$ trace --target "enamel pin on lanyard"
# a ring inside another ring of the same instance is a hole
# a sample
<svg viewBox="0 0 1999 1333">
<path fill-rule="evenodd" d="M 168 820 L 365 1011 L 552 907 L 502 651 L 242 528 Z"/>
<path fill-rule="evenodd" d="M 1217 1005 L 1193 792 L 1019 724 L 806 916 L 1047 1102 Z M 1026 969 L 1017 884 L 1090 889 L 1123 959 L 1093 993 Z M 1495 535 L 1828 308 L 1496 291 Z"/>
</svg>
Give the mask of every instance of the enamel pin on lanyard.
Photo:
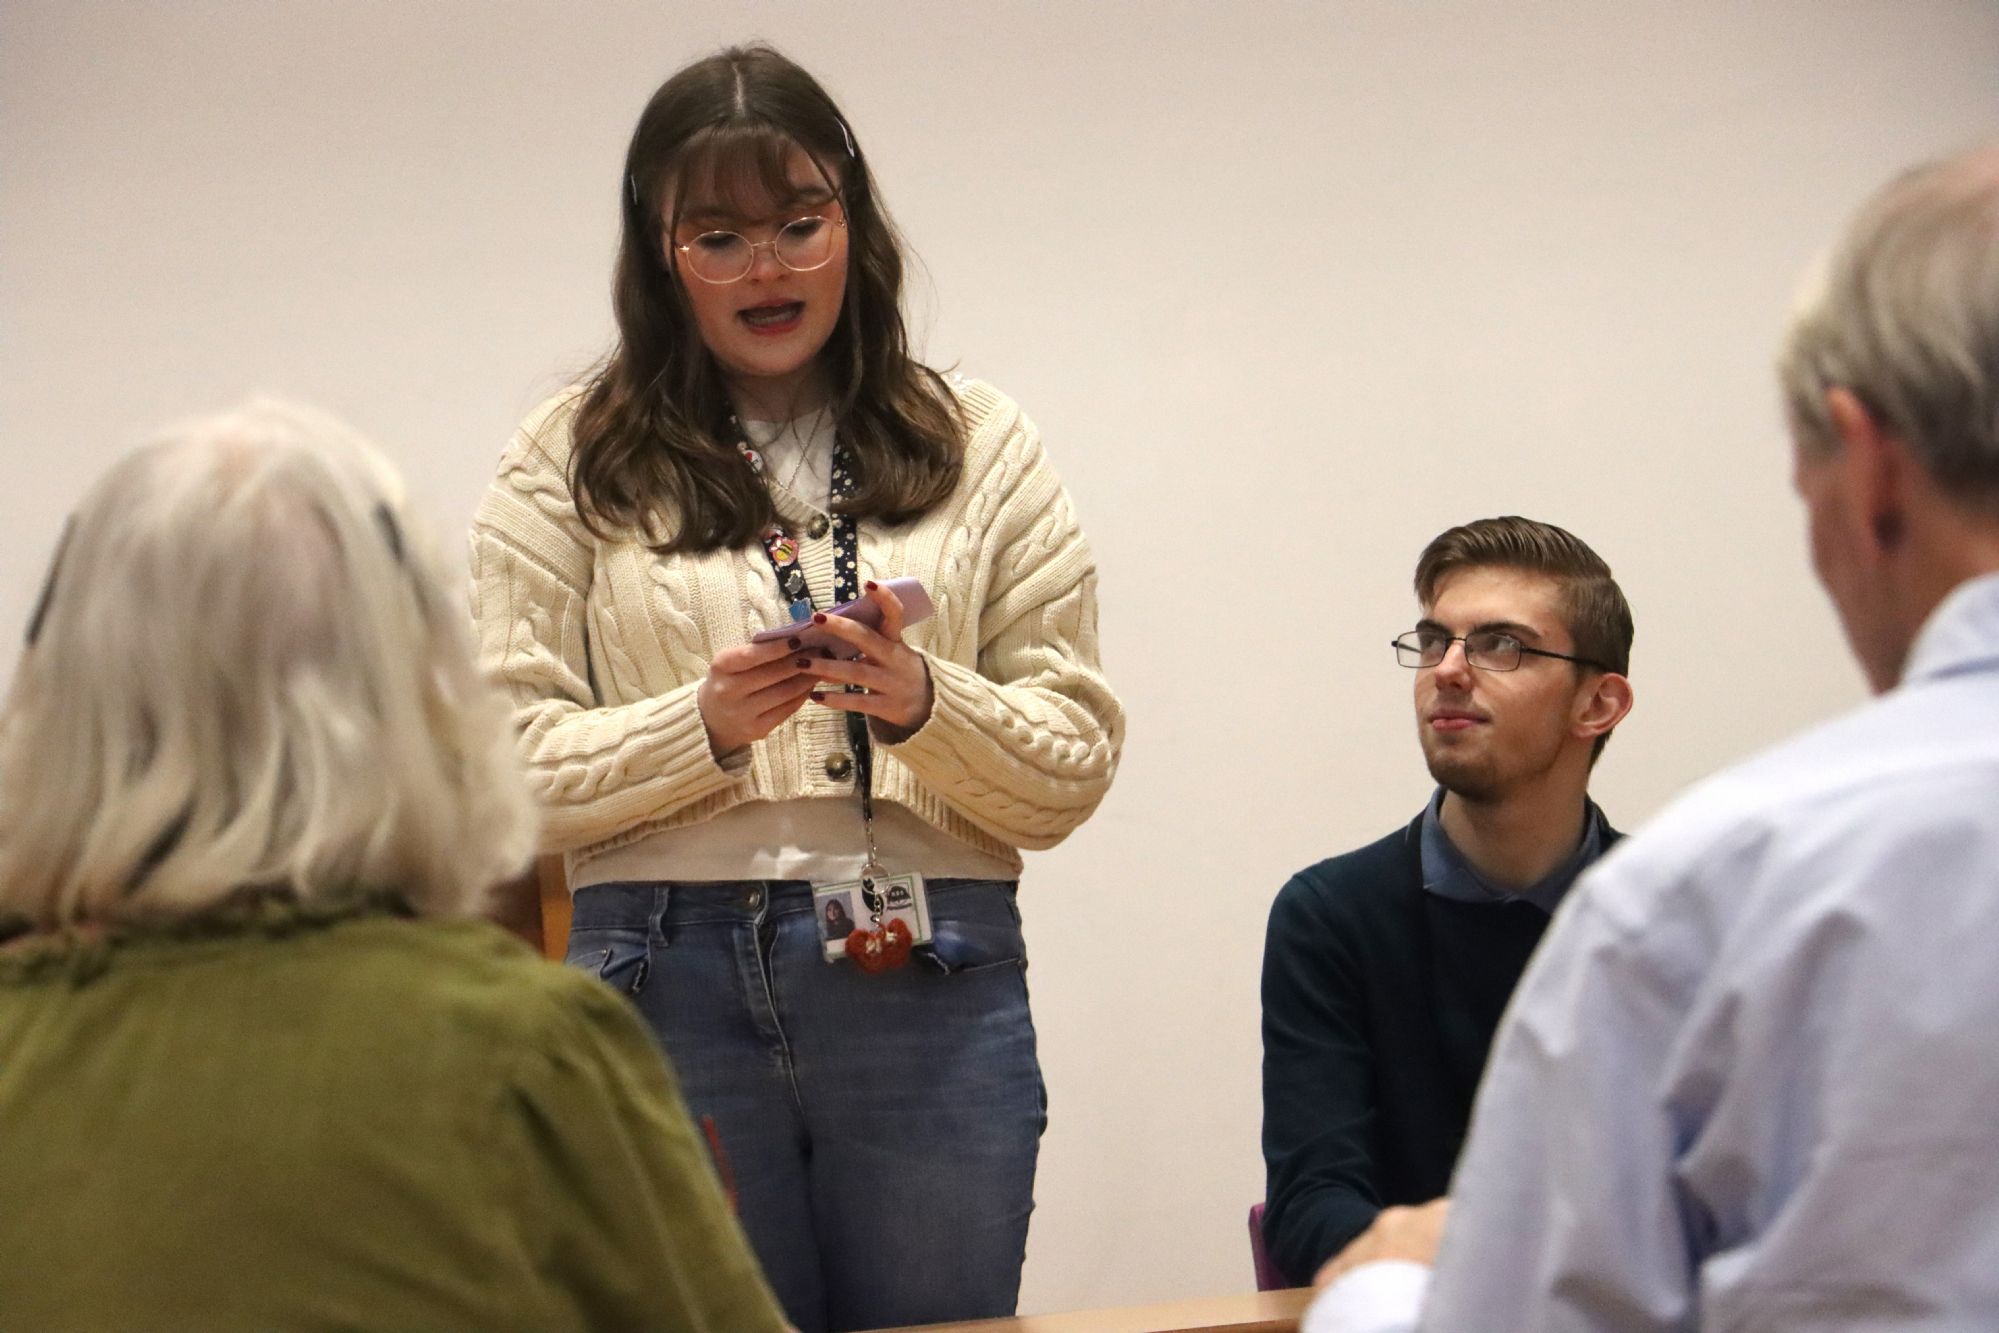
<svg viewBox="0 0 1999 1333">
<path fill-rule="evenodd" d="M 814 886 L 813 908 L 826 960 L 850 959 L 867 974 L 904 966 L 916 946 L 930 942 L 932 934 L 922 875 L 911 873 L 889 875 L 879 859 L 873 825 L 872 778 L 872 745 L 866 716 L 851 712 L 844 715 L 854 763 L 867 855 L 859 878 Z M 761 534 L 762 543 L 794 624 L 809 621 L 815 610 L 798 555 L 798 543 L 775 523 Z M 851 516 L 836 514 L 831 519 L 835 556 L 835 603 L 858 600 L 857 525 Z M 851 466 L 844 447 L 835 442 L 832 476 L 835 497 L 850 494 L 854 485 Z M 767 487 L 769 482 L 762 456 L 739 436 L 738 450 Z"/>
</svg>

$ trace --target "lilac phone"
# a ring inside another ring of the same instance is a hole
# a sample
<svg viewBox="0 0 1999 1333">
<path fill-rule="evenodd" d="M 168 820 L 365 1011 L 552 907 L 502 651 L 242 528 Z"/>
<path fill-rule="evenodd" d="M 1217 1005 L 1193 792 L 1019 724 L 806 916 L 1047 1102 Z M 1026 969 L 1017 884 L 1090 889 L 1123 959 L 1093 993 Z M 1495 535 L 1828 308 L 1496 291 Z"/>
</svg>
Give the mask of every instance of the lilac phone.
<svg viewBox="0 0 1999 1333">
<path fill-rule="evenodd" d="M 798 637 L 804 649 L 837 648 L 843 650 L 845 646 L 808 620 L 766 629 L 753 635 L 750 642 L 763 643 Z M 919 580 L 911 577 L 884 580 L 882 586 L 895 594 L 903 606 L 905 626 L 926 619 L 933 611 L 932 601 Z M 879 605 L 869 596 L 864 596 L 828 609 L 824 614 L 848 618 L 872 629 L 880 627 L 881 615 Z"/>
</svg>

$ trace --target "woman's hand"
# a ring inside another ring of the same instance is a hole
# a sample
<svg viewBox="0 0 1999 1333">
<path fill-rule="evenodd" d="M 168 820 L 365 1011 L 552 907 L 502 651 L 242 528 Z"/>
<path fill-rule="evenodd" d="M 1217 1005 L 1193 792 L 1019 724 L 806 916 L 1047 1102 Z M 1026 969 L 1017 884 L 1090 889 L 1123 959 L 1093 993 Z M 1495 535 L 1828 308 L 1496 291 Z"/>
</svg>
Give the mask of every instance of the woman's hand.
<svg viewBox="0 0 1999 1333">
<path fill-rule="evenodd" d="M 859 660 L 808 658 L 807 672 L 830 685 L 862 685 L 866 693 L 850 693 L 835 689 L 813 690 L 810 696 L 813 702 L 844 711 L 861 713 L 871 718 L 879 735 L 888 742 L 908 738 L 928 720 L 932 705 L 932 689 L 928 666 L 923 656 L 903 643 L 904 609 L 892 590 L 869 581 L 864 592 L 882 608 L 882 621 L 878 632 L 844 617 L 816 614 L 813 621 L 826 635 L 860 654 Z"/>
<path fill-rule="evenodd" d="M 795 636 L 785 641 L 743 644 L 718 652 L 697 692 L 697 705 L 708 735 L 711 750 L 718 759 L 769 734 L 802 706 L 817 682 L 803 670 L 811 660 L 801 653 L 802 642 Z"/>
</svg>

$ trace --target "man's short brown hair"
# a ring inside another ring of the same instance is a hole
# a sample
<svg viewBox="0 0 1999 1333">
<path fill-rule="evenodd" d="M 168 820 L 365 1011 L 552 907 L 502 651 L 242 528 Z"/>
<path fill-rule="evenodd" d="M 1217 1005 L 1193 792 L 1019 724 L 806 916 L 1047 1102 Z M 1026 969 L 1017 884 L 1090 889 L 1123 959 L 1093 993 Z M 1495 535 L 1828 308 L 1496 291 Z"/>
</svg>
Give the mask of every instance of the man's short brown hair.
<svg viewBox="0 0 1999 1333">
<path fill-rule="evenodd" d="M 1431 606 L 1439 585 L 1447 576 L 1465 569 L 1499 567 L 1533 572 L 1548 577 L 1557 585 L 1559 602 L 1573 645 L 1573 653 L 1620 675 L 1628 675 L 1634 625 L 1629 605 L 1606 563 L 1588 545 L 1563 528 L 1512 515 L 1479 520 L 1452 528 L 1433 539 L 1420 556 L 1413 583 L 1420 605 Z M 1597 740 L 1596 754 L 1608 739 L 1607 733 Z"/>
</svg>

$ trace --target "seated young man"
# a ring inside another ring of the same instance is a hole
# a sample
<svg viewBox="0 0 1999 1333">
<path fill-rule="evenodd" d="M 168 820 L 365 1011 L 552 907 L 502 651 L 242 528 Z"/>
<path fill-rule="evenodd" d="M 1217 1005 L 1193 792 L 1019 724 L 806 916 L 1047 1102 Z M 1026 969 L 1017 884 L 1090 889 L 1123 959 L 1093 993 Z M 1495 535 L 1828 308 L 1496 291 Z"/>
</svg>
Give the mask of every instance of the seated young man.
<svg viewBox="0 0 1999 1333">
<path fill-rule="evenodd" d="M 1423 1203 L 1445 1195 L 1498 1018 L 1553 911 L 1577 876 L 1619 837 L 1586 793 L 1593 762 L 1633 701 L 1627 674 L 1633 628 L 1630 610 L 1607 565 L 1584 543 L 1559 527 L 1504 516 L 1453 528 L 1429 543 L 1416 568 L 1419 625 L 1394 641 L 1399 663 L 1413 669 L 1417 735 L 1438 791 L 1412 823 L 1372 844 L 1302 870 L 1282 888 L 1270 914 L 1262 979 L 1266 1239 L 1278 1268 L 1302 1285 L 1389 1205 Z"/>
</svg>

